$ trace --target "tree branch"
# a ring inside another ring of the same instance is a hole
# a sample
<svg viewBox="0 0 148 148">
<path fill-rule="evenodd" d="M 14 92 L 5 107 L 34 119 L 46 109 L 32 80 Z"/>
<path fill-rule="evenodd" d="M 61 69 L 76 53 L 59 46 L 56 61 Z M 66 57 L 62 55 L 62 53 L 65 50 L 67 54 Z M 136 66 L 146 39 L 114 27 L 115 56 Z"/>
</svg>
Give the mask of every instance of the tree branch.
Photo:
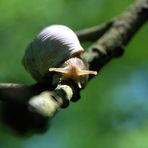
<svg viewBox="0 0 148 148">
<path fill-rule="evenodd" d="M 91 71 L 92 70 L 98 70 L 98 71 L 113 58 L 121 56 L 123 54 L 125 47 L 133 37 L 137 31 L 141 28 L 148 19 L 148 0 L 138 0 L 132 5 L 122 14 L 114 20 L 114 22 L 111 27 L 106 31 L 104 35 L 100 38 L 89 48 L 88 52 L 85 52 L 83 56 L 85 60 L 89 63 Z"/>
<path fill-rule="evenodd" d="M 92 44 L 88 51 L 84 53 L 83 57 L 85 61 L 89 63 L 89 68 L 92 70 L 96 70 L 98 71 L 113 58 L 118 57 L 122 55 L 126 46 L 134 35 L 144 24 L 148 18 L 148 0 L 138 0 L 132 5 L 124 12 L 118 17 L 98 27 L 88 29 L 77 32 L 78 38 L 79 36 L 80 41 L 84 41 L 89 40 L 93 41 L 98 40 Z M 24 103 L 28 105 L 30 110 L 34 110 L 41 115 L 50 117 L 54 115 L 59 108 L 63 108 L 68 106 L 69 101 L 77 101 L 80 96 L 80 89 L 71 82 L 64 82 L 63 84 L 59 85 L 54 89 L 51 89 L 50 87 L 43 84 L 37 84 L 30 86 L 21 85 L 17 84 L 0 84 L 0 99 L 6 102 Z"/>
</svg>

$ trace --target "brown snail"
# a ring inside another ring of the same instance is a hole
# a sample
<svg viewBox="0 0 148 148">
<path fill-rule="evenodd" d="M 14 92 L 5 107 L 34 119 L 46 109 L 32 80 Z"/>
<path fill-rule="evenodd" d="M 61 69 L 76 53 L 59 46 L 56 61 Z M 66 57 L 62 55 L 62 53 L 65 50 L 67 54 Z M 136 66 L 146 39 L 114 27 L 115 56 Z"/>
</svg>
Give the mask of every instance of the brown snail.
<svg viewBox="0 0 148 148">
<path fill-rule="evenodd" d="M 85 65 L 83 60 L 81 58 L 81 54 L 82 54 L 84 50 L 80 44 L 80 43 L 75 33 L 69 28 L 63 25 L 51 25 L 41 31 L 34 40 L 30 43 L 25 52 L 25 54 L 22 60 L 22 62 L 26 70 L 31 74 L 33 78 L 39 82 L 51 83 L 54 85 L 63 80 L 70 79 L 77 83 L 80 88 L 82 87 L 84 83 L 83 78 L 87 78 L 89 74 L 93 74 L 95 75 L 98 73 L 95 71 L 91 71 L 87 70 L 87 66 Z"/>
</svg>

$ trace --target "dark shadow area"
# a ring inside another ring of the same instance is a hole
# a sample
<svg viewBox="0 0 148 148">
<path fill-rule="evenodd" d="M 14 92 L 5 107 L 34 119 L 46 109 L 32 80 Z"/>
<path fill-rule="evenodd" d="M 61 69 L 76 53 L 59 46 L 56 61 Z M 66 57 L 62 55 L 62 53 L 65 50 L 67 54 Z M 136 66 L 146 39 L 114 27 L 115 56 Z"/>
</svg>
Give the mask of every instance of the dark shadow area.
<svg viewBox="0 0 148 148">
<path fill-rule="evenodd" d="M 38 84 L 34 84 L 36 85 L 28 86 L 19 85 L 13 88 L 14 87 L 2 87 L 1 85 L 0 92 L 0 100 L 3 101 L 2 108 L 2 121 L 9 126 L 20 135 L 23 136 L 30 136 L 35 133 L 43 133 L 48 129 L 49 125 L 49 118 L 42 116 L 39 114 L 35 112 L 30 111 L 28 108 L 28 100 L 35 95 L 37 95 L 43 91 L 41 90 L 49 90 L 46 85 Z"/>
<path fill-rule="evenodd" d="M 29 111 L 26 105 L 4 103 L 2 109 L 2 121 L 9 126 L 19 134 L 19 135 L 24 136 L 30 136 L 35 133 L 41 133 L 39 134 L 46 132 L 49 126 L 49 118 L 45 118 L 45 117 L 39 115 L 39 114 Z"/>
</svg>

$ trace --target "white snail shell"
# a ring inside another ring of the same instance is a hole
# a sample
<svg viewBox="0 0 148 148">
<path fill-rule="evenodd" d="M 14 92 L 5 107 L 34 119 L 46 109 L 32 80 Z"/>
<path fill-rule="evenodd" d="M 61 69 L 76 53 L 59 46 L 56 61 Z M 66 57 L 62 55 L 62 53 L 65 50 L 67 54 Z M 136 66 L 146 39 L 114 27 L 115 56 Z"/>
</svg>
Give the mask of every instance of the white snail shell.
<svg viewBox="0 0 148 148">
<path fill-rule="evenodd" d="M 57 67 L 61 65 L 62 63 L 70 58 L 80 54 L 83 50 L 77 37 L 75 33 L 69 28 L 63 25 L 52 25 L 48 27 L 47 27 L 40 32 L 35 39 L 31 42 L 27 48 L 24 56 L 22 62 L 27 71 L 31 74 L 34 79 L 40 82 L 45 81 L 48 74 L 48 76 L 50 75 L 49 71 L 49 67 Z"/>
</svg>

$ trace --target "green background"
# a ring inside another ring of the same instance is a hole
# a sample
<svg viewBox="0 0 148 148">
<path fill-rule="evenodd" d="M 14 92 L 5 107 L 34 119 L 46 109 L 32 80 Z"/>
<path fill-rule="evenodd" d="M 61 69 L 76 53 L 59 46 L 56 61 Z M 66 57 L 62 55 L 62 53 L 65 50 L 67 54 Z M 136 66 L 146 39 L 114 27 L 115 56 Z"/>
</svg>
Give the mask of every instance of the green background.
<svg viewBox="0 0 148 148">
<path fill-rule="evenodd" d="M 135 36 L 128 46 L 124 55 L 120 58 L 112 61 L 101 70 L 97 77 L 95 77 L 81 93 L 81 99 L 75 103 L 71 103 L 67 109 L 60 111 L 52 120 L 49 128 L 44 134 L 33 134 L 27 138 L 19 135 L 11 128 L 2 122 L 0 122 L 0 148 L 66 148 L 119 148 L 148 148 L 148 82 L 148 44 L 146 43 L 148 36 L 148 27 L 145 25 Z M 78 30 L 100 24 L 119 14 L 133 2 L 133 0 L 80 0 L 25 0 L 0 0 L 0 82 L 13 82 L 18 83 L 31 84 L 35 82 L 27 72 L 25 71 L 20 62 L 26 46 L 36 35 L 43 28 L 51 24 L 63 24 L 69 26 L 74 30 Z"/>
</svg>

